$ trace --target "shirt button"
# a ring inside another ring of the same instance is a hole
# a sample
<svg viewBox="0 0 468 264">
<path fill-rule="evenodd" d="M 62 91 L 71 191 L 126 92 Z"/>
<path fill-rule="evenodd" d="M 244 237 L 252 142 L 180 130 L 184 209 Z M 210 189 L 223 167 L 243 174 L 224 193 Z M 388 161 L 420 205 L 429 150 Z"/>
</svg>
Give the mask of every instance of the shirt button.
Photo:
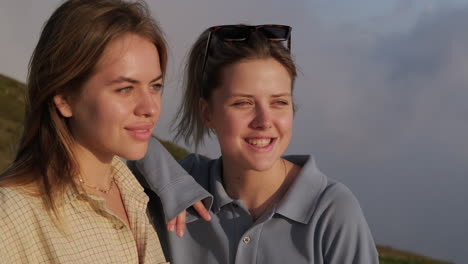
<svg viewBox="0 0 468 264">
<path fill-rule="evenodd" d="M 117 223 L 113 225 L 114 229 L 119 230 L 123 229 L 124 227 L 124 225 L 123 224 L 119 224 Z"/>
<path fill-rule="evenodd" d="M 251 240 L 252 239 L 248 236 L 245 236 L 242 240 L 244 244 L 248 244 Z"/>
</svg>

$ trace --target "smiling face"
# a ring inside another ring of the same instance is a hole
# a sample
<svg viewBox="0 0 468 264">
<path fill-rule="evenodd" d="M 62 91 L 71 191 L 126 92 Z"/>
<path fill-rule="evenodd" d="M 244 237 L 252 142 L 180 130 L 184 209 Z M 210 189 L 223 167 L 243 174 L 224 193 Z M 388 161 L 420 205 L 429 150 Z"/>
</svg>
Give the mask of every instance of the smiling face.
<svg viewBox="0 0 468 264">
<path fill-rule="evenodd" d="M 54 97 L 54 102 L 62 115 L 68 118 L 71 132 L 76 144 L 73 148 L 78 154 L 83 151 L 90 152 L 101 160 L 109 160 L 115 155 L 131 160 L 138 159 L 144 156 L 154 126 L 159 117 L 161 102 L 162 76 L 158 51 L 152 42 L 135 34 L 127 34 L 110 42 L 94 69 L 94 74 L 84 84 L 79 94 L 73 95 L 58 95 Z"/>
<path fill-rule="evenodd" d="M 292 85 L 291 77 L 285 68 L 273 58 L 267 59 L 255 59 L 243 61 L 227 67 L 222 72 L 221 86 L 214 90 L 209 103 L 202 101 L 201 106 L 203 118 L 206 126 L 214 130 L 219 142 L 224 162 L 243 169 L 261 171 L 269 169 L 277 162 L 288 146 L 292 133 L 293 116 Z"/>
</svg>

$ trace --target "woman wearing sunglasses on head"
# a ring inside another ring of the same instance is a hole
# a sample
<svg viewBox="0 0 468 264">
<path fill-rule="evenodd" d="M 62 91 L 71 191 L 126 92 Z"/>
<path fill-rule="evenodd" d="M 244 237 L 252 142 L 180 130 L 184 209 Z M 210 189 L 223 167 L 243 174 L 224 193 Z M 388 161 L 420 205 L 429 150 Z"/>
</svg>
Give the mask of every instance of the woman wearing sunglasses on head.
<svg viewBox="0 0 468 264">
<path fill-rule="evenodd" d="M 198 147 L 205 135 L 215 134 L 218 139 L 222 155 L 219 159 L 212 160 L 202 156 L 191 154 L 180 163 L 214 198 L 211 210 L 212 222 L 199 221 L 196 215 L 189 212 L 186 235 L 180 240 L 171 233 L 164 237 L 162 244 L 173 263 L 297 263 L 351 263 L 358 264 L 379 262 L 374 242 L 357 200 L 345 186 L 327 177 L 318 170 L 312 157 L 308 155 L 282 156 L 288 146 L 292 133 L 294 114 L 293 85 L 296 74 L 296 68 L 290 54 L 291 28 L 283 25 L 264 25 L 258 26 L 228 25 L 209 28 L 201 35 L 192 48 L 186 69 L 185 92 L 177 125 L 177 136 Z M 166 166 L 175 171 L 177 165 L 157 161 L 163 148 L 154 140 L 145 158 L 135 163 L 135 168 L 142 174 L 149 186 L 156 179 L 154 174 Z M 150 207 L 151 213 L 160 214 L 159 201 L 152 201 Z M 164 228 L 163 223 L 156 223 L 161 232 Z"/>
<path fill-rule="evenodd" d="M 144 157 L 153 128 L 159 117 L 162 87 L 167 61 L 166 44 L 159 26 L 152 18 L 143 2 L 127 2 L 116 0 L 69 0 L 60 5 L 45 24 L 31 60 L 27 88 L 26 113 L 23 132 L 14 161 L 0 176 L 0 263 L 167 263 L 157 235 L 147 217 L 147 197 L 138 182 L 119 157 L 127 159 L 139 159 Z M 172 216 L 178 213 L 170 210 Z"/>
</svg>

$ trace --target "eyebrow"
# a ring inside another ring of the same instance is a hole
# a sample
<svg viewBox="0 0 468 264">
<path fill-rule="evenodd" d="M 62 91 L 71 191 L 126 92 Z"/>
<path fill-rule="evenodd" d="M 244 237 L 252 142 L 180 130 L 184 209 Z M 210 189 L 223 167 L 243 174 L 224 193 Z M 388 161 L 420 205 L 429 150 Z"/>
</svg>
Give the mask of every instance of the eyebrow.
<svg viewBox="0 0 468 264">
<path fill-rule="evenodd" d="M 278 94 L 274 94 L 270 97 L 276 97 L 274 98 L 278 97 L 291 96 L 291 93 L 282 93 Z"/>
<path fill-rule="evenodd" d="M 119 77 L 108 82 L 107 85 L 117 84 L 126 82 L 134 84 L 139 84 L 140 82 L 138 80 L 123 76 L 119 76 Z M 162 79 L 162 74 L 160 74 L 160 75 L 149 82 L 150 83 L 152 83 Z"/>
<path fill-rule="evenodd" d="M 237 93 L 233 94 L 230 94 L 229 97 L 240 97 L 253 98 L 254 96 L 250 94 L 244 94 Z M 291 93 L 280 93 L 278 94 L 274 94 L 270 96 L 274 98 L 286 96 L 291 96 Z"/>
</svg>

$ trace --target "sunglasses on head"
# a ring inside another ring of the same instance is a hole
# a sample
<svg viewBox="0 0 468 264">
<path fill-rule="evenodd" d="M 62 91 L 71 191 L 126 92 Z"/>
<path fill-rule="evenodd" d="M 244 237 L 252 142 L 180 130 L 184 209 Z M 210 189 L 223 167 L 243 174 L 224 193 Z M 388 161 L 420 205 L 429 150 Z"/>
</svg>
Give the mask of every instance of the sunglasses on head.
<svg viewBox="0 0 468 264">
<path fill-rule="evenodd" d="M 291 33 L 292 27 L 285 25 L 268 24 L 266 25 L 227 25 L 213 26 L 208 29 L 209 33 L 204 55 L 202 71 L 202 76 L 204 73 L 208 57 L 208 53 L 213 36 L 215 36 L 221 40 L 226 41 L 234 42 L 239 41 L 244 41 L 248 39 L 251 34 L 261 34 L 270 41 L 287 41 L 287 47 L 290 52 L 291 48 Z"/>
<path fill-rule="evenodd" d="M 243 41 L 247 39 L 252 33 L 259 33 L 264 35 L 268 39 L 272 41 L 284 41 L 289 40 L 291 32 L 291 26 L 281 25 L 269 24 L 267 25 L 229 25 L 213 26 L 208 29 L 211 35 L 215 34 L 219 38 L 225 41 Z"/>
</svg>

